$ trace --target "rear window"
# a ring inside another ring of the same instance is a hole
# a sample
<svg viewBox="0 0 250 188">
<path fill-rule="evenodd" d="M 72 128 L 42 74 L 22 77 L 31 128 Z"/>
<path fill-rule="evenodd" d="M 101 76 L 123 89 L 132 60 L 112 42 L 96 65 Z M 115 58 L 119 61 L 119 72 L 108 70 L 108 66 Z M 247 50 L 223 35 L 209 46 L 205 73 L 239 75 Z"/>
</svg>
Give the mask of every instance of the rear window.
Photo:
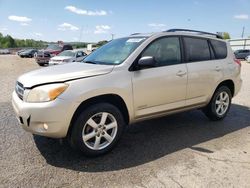
<svg viewBox="0 0 250 188">
<path fill-rule="evenodd" d="M 218 59 L 223 59 L 227 57 L 227 46 L 225 42 L 214 40 L 210 40 L 214 50 L 215 54 L 215 58 Z"/>
<path fill-rule="evenodd" d="M 210 52 L 208 42 L 206 39 L 194 38 L 188 37 L 184 37 L 185 49 L 186 53 L 186 57 L 187 61 L 191 62 L 202 61 L 210 60 Z"/>
<path fill-rule="evenodd" d="M 235 51 L 235 53 L 249 53 L 250 51 L 250 50 L 239 50 Z"/>
</svg>

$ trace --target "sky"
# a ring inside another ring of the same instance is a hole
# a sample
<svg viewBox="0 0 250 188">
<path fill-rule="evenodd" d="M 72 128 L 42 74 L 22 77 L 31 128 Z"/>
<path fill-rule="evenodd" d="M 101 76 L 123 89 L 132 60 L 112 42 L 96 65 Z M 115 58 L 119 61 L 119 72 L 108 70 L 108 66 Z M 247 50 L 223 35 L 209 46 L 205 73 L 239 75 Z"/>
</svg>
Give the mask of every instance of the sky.
<svg viewBox="0 0 250 188">
<path fill-rule="evenodd" d="M 97 42 L 101 40 L 110 40 L 114 33 L 114 38 L 117 38 L 129 35 L 133 33 L 138 33 L 158 32 L 173 28 L 180 28 L 193 29 L 211 32 L 229 32 L 232 38 L 240 38 L 241 36 L 243 27 L 245 27 L 245 37 L 250 36 L 250 0 L 155 0 L 74 0 L 0 0 L 0 32 L 5 35 L 9 34 L 15 38 L 24 39 L 31 38 L 37 40 L 75 42 Z"/>
</svg>

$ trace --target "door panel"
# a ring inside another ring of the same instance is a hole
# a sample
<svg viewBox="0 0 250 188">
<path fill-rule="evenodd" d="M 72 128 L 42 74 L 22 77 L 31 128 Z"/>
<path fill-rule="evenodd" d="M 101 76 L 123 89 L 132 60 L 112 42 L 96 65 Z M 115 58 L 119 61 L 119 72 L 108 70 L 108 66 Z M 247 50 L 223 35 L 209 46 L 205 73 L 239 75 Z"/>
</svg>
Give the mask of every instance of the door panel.
<svg viewBox="0 0 250 188">
<path fill-rule="evenodd" d="M 138 118 L 145 116 L 170 110 L 179 108 L 185 106 L 186 93 L 187 79 L 187 69 L 186 64 L 181 63 L 181 54 L 179 38 L 177 37 L 164 37 L 152 42 L 144 51 L 141 56 L 142 57 L 149 56 L 155 58 L 155 66 L 152 68 L 148 68 L 136 71 L 133 74 L 132 81 L 133 85 L 134 101 L 135 117 Z"/>
<path fill-rule="evenodd" d="M 215 60 L 211 61 L 207 61 L 192 63 L 187 63 L 188 75 L 188 76 L 187 97 L 186 106 L 202 103 L 204 103 L 208 101 L 210 96 L 213 89 L 219 81 L 223 79 L 223 74 L 222 70 L 223 70 L 222 64 L 220 60 Z"/>
<path fill-rule="evenodd" d="M 134 106 L 135 108 L 135 116 L 139 117 L 152 114 L 179 108 L 185 106 L 186 91 L 187 81 L 187 74 L 177 75 L 180 72 L 187 73 L 186 64 L 179 64 L 181 65 L 176 65 L 161 67 L 150 69 L 143 70 L 134 72 L 133 79 Z"/>
<path fill-rule="evenodd" d="M 187 95 L 187 99 L 186 104 L 187 106 L 204 103 L 208 102 L 211 93 L 218 82 L 220 80 L 223 78 L 223 65 L 221 60 L 214 60 L 215 55 L 207 39 L 198 38 L 192 37 L 185 37 L 183 38 L 185 48 L 187 65 L 188 74 Z"/>
</svg>

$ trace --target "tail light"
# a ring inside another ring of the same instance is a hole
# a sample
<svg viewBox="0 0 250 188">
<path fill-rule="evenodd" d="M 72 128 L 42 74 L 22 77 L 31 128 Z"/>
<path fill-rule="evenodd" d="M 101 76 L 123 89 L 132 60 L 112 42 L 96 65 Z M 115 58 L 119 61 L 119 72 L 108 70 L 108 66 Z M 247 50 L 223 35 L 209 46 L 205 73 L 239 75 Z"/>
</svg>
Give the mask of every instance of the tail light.
<svg viewBox="0 0 250 188">
<path fill-rule="evenodd" d="M 234 58 L 234 62 L 240 66 L 241 68 L 241 61 L 238 59 Z"/>
</svg>

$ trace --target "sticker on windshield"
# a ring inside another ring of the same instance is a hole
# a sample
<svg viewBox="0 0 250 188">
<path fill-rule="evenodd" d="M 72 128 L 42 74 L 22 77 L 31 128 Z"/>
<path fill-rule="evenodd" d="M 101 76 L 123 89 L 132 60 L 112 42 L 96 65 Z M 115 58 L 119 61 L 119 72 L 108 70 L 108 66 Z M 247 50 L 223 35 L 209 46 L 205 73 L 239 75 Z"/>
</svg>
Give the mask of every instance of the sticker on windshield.
<svg viewBox="0 0 250 188">
<path fill-rule="evenodd" d="M 138 43 L 145 39 L 146 38 L 131 38 L 126 41 L 128 43 Z"/>
</svg>

